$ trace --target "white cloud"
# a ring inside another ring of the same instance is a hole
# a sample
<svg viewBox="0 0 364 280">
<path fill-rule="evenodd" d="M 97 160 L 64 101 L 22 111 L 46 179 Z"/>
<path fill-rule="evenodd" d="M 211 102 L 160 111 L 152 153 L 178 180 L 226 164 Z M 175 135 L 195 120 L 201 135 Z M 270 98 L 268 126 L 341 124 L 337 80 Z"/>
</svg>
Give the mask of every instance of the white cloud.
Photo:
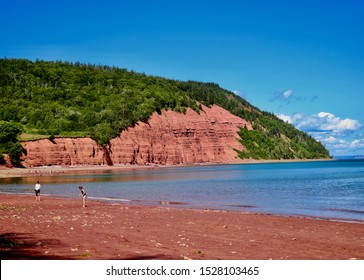
<svg viewBox="0 0 364 280">
<path fill-rule="evenodd" d="M 294 116 L 294 120 L 296 121 L 301 120 L 304 118 L 304 114 L 302 113 L 296 113 Z"/>
<path fill-rule="evenodd" d="M 294 93 L 293 89 L 289 89 L 282 92 L 277 92 L 271 97 L 269 99 L 270 102 L 279 101 L 288 104 L 292 97 Z"/>
<path fill-rule="evenodd" d="M 338 133 L 357 130 L 362 126 L 357 120 L 349 119 L 350 118 L 342 119 L 331 113 L 325 112 L 320 112 L 318 114 L 300 118 L 301 119 L 295 118 L 295 124 L 298 128 L 308 132 L 313 131 L 311 132 L 318 131 L 329 131 L 333 132 Z"/>
<path fill-rule="evenodd" d="M 286 100 L 287 99 L 293 95 L 293 91 L 294 90 L 290 89 L 283 92 L 283 96 Z"/>
<path fill-rule="evenodd" d="M 338 140 L 335 138 L 336 137 L 330 136 L 329 137 L 323 140 L 323 141 L 328 142 L 335 142 Z"/>
<path fill-rule="evenodd" d="M 351 142 L 350 145 L 351 148 L 364 148 L 364 138 L 362 139 L 356 139 Z"/>
<path fill-rule="evenodd" d="M 305 115 L 302 113 L 296 113 L 293 117 L 283 114 L 278 114 L 277 117 L 285 121 L 293 124 L 297 128 L 309 134 L 317 140 L 324 144 L 331 154 L 336 155 L 345 155 L 364 154 L 364 138 L 361 129 L 364 126 L 357 120 L 346 118 L 341 118 L 329 112 L 323 112 L 323 111 L 316 114 L 309 115 Z"/>
<path fill-rule="evenodd" d="M 292 120 L 291 117 L 283 114 L 277 114 L 279 115 L 275 115 L 282 120 L 291 124 L 292 124 Z"/>
<path fill-rule="evenodd" d="M 320 117 L 320 118 L 329 117 L 330 118 L 334 118 L 334 115 L 326 112 L 321 112 L 316 115 Z"/>
<path fill-rule="evenodd" d="M 347 118 L 338 123 L 338 126 L 339 130 L 356 130 L 361 126 L 359 122 L 356 120 L 354 120 Z"/>
</svg>

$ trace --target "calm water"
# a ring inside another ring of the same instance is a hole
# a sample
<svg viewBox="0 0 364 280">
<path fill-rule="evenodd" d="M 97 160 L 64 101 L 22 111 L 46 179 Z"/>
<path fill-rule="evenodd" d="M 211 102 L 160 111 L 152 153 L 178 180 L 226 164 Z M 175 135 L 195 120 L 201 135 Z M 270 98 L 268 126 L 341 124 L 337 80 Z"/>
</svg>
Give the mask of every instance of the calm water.
<svg viewBox="0 0 364 280">
<path fill-rule="evenodd" d="M 303 215 L 316 217 L 358 220 L 364 221 L 364 160 L 340 160 L 336 161 L 256 164 L 158 168 L 129 170 L 116 173 L 111 171 L 100 175 L 64 176 L 41 177 L 42 189 L 43 194 L 58 196 L 77 197 L 79 193 L 78 186 L 82 184 L 85 188 L 90 199 L 103 199 L 111 201 L 132 204 L 159 205 L 169 201 L 169 206 L 195 208 L 220 209 L 238 211 L 248 211 L 289 215 Z M 22 178 L 0 179 L 0 192 L 23 193 L 33 194 L 34 182 L 35 178 Z"/>
</svg>

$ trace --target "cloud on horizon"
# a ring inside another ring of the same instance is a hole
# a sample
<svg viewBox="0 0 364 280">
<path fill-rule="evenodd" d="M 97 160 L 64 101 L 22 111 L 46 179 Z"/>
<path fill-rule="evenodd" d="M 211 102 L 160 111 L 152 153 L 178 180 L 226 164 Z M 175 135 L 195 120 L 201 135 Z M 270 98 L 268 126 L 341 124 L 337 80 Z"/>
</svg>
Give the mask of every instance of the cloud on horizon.
<svg viewBox="0 0 364 280">
<path fill-rule="evenodd" d="M 311 115 L 305 115 L 301 113 L 297 113 L 293 117 L 282 114 L 277 114 L 277 117 L 293 125 L 297 128 L 309 134 L 317 140 L 324 144 L 333 154 L 364 154 L 364 137 L 359 133 L 363 126 L 359 121 L 348 118 L 343 119 L 334 115 L 334 114 L 327 112 L 321 112 Z"/>
<path fill-rule="evenodd" d="M 320 132 L 318 131 L 327 132 L 339 133 L 346 132 L 355 131 L 359 129 L 362 125 L 357 121 L 349 118 L 343 119 L 337 117 L 333 114 L 326 112 L 321 112 L 315 115 L 305 116 L 301 115 L 299 116 L 295 115 L 293 120 L 293 124 L 299 129 L 303 130 L 307 132 Z"/>
<path fill-rule="evenodd" d="M 288 123 L 293 124 L 292 119 L 290 116 L 282 114 L 277 114 L 276 116 L 280 119 Z"/>
</svg>

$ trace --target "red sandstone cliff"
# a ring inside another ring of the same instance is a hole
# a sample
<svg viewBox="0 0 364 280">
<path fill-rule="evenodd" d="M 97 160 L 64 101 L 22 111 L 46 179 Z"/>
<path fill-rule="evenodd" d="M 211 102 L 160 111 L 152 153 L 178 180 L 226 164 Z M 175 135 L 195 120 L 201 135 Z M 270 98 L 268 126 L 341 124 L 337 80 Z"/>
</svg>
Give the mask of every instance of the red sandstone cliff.
<svg viewBox="0 0 364 280">
<path fill-rule="evenodd" d="M 161 114 L 154 113 L 147 123 L 139 122 L 134 126 L 123 131 L 120 136 L 111 140 L 109 145 L 103 149 L 93 140 L 89 138 L 55 138 L 52 142 L 48 139 L 24 142 L 22 144 L 25 151 L 22 164 L 27 167 L 54 165 L 63 166 L 89 165 L 150 164 L 182 164 L 205 163 L 224 163 L 239 162 L 236 153 L 233 149 L 245 149 L 237 140 L 238 126 L 245 126 L 251 130 L 251 124 L 218 106 L 212 106 L 211 108 L 203 107 L 203 111 L 199 114 L 190 109 L 184 114 L 163 110 Z"/>
<path fill-rule="evenodd" d="M 102 147 L 98 145 L 95 141 L 90 138 L 56 138 L 52 141 L 47 139 L 23 142 L 21 143 L 25 151 L 22 160 L 22 165 L 26 167 L 49 166 L 55 165 L 58 166 L 92 165 L 101 165 L 106 164 L 105 156 Z"/>
</svg>

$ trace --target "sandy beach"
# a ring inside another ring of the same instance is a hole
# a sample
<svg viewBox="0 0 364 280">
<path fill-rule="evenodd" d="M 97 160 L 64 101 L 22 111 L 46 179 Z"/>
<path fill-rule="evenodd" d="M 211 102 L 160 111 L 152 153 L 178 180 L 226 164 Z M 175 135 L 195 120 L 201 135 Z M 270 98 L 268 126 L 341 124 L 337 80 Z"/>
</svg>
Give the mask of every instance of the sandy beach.
<svg viewBox="0 0 364 280">
<path fill-rule="evenodd" d="M 119 259 L 138 260 L 161 259 L 261 259 L 265 260 L 296 259 L 302 260 L 333 259 L 339 260 L 350 259 L 364 259 L 364 223 L 342 222 L 295 217 L 290 217 L 248 213 L 208 210 L 179 209 L 166 207 L 135 206 L 124 204 L 113 204 L 89 200 L 87 208 L 82 208 L 81 198 L 71 199 L 48 197 L 43 196 L 41 202 L 36 202 L 34 196 L 24 195 L 12 195 L 0 194 L 0 259 Z"/>
</svg>

